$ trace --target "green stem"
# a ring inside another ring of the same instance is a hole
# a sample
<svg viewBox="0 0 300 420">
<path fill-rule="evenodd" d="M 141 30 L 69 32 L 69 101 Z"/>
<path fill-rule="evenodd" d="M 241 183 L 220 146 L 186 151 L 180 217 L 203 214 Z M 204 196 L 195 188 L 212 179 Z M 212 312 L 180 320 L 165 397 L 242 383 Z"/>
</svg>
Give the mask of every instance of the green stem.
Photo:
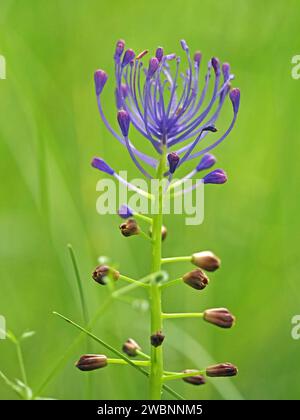
<svg viewBox="0 0 300 420">
<path fill-rule="evenodd" d="M 191 256 L 181 256 L 177 257 L 173 257 L 163 258 L 161 260 L 161 264 L 171 263 L 184 262 L 190 262 L 191 260 Z"/>
<path fill-rule="evenodd" d="M 133 215 L 136 219 L 147 222 L 147 224 L 148 222 L 151 226 L 153 222 L 152 218 L 151 218 L 140 213 L 138 213 L 134 212 Z"/>
<path fill-rule="evenodd" d="M 120 274 L 119 279 L 125 281 L 129 283 L 134 284 L 138 287 L 142 287 L 146 288 L 150 287 L 148 285 L 141 282 L 142 281 L 135 280 L 126 276 Z M 120 288 L 119 290 L 121 290 Z"/>
<path fill-rule="evenodd" d="M 152 238 L 147 234 L 143 231 L 141 229 L 140 231 L 140 235 L 146 239 L 147 240 L 151 242 L 152 242 Z"/>
<path fill-rule="evenodd" d="M 160 182 L 156 199 L 157 211 L 153 221 L 152 236 L 153 241 L 152 248 L 152 272 L 156 272 L 161 270 L 162 245 L 161 232 L 163 221 L 163 187 L 162 182 Z M 162 346 L 155 347 L 151 345 L 151 359 L 150 382 L 150 399 L 155 400 L 160 400 L 161 398 L 163 382 L 163 350 Z M 161 290 L 161 289 L 158 283 L 153 280 L 150 285 L 151 324 L 151 335 L 163 330 L 162 329 Z M 157 172 L 157 180 L 162 181 L 165 168 L 166 151 L 164 147 Z"/>
<path fill-rule="evenodd" d="M 170 374 L 168 375 L 163 377 L 163 380 L 166 381 L 180 379 L 197 375 L 203 375 L 205 374 L 205 370 L 196 370 L 191 373 L 178 373 Z"/>
<path fill-rule="evenodd" d="M 203 313 L 162 313 L 162 318 L 165 319 L 169 319 L 186 318 L 203 318 Z"/>
<path fill-rule="evenodd" d="M 24 361 L 22 350 L 19 341 L 18 341 L 14 344 L 16 344 L 17 355 L 20 368 L 21 372 L 22 380 L 27 387 L 28 385 L 27 377 L 26 373 Z"/>
<path fill-rule="evenodd" d="M 139 355 L 139 356 L 144 358 L 148 360 L 150 360 L 150 356 L 144 353 L 140 350 L 136 350 L 137 355 Z"/>
<path fill-rule="evenodd" d="M 167 288 L 176 284 L 182 283 L 183 282 L 182 278 L 179 278 L 175 279 L 161 285 L 162 290 L 163 289 Z"/>
<path fill-rule="evenodd" d="M 128 362 L 122 359 L 108 358 L 107 361 L 108 364 L 128 365 Z M 137 366 L 149 366 L 150 364 L 150 362 L 149 361 L 145 361 L 135 360 L 133 363 Z"/>
</svg>

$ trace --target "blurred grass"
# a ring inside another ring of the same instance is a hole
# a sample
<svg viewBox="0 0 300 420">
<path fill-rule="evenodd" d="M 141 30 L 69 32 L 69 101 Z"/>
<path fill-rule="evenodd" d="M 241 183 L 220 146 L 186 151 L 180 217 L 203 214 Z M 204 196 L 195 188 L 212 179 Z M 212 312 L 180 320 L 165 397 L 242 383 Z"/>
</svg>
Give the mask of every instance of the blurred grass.
<svg viewBox="0 0 300 420">
<path fill-rule="evenodd" d="M 229 360 L 239 365 L 240 375 L 231 382 L 243 397 L 268 399 L 299 398 L 299 343 L 290 338 L 291 317 L 299 311 L 299 172 L 297 168 L 300 155 L 298 141 L 300 122 L 298 115 L 300 82 L 291 79 L 291 57 L 299 52 L 298 34 L 300 9 L 298 1 L 233 1 L 215 2 L 190 0 L 183 5 L 177 0 L 171 3 L 120 1 L 47 0 L 21 2 L 2 0 L 0 8 L 0 54 L 5 56 L 7 64 L 7 80 L 0 80 L 1 232 L 0 252 L 1 266 L 0 314 L 5 315 L 9 328 L 17 333 L 27 329 L 36 330 L 38 334 L 23 344 L 29 380 L 34 389 L 40 384 L 55 362 L 76 336 L 76 332 L 53 317 L 52 310 L 57 310 L 81 323 L 80 303 L 66 246 L 70 242 L 74 247 L 92 314 L 108 294 L 90 282 L 90 274 L 99 255 L 109 255 L 120 264 L 122 272 L 138 277 L 147 274 L 149 247 L 138 238 L 126 241 L 118 232 L 118 220 L 112 216 L 99 216 L 95 210 L 97 173 L 90 168 L 90 158 L 95 155 L 101 155 L 117 169 L 126 168 L 134 175 L 133 166 L 121 147 L 105 130 L 99 119 L 95 102 L 92 76 L 95 69 L 101 67 L 110 72 L 110 79 L 104 94 L 106 111 L 111 120 L 115 119 L 112 74 L 112 57 L 115 41 L 121 37 L 136 51 L 162 45 L 169 51 L 179 51 L 178 40 L 185 38 L 192 49 L 201 49 L 207 61 L 213 54 L 231 63 L 236 79 L 234 84 L 242 90 L 241 110 L 236 128 L 228 140 L 216 150 L 219 163 L 229 174 L 229 182 L 221 188 L 206 188 L 206 213 L 204 225 L 186 228 L 182 218 L 171 216 L 166 218 L 169 234 L 165 247 L 165 255 L 186 254 L 209 247 L 222 257 L 223 268 L 214 275 L 209 287 L 201 297 L 186 288 L 167 290 L 164 302 L 165 311 L 197 310 L 209 306 L 228 306 L 239 320 L 233 331 L 224 331 L 193 321 L 179 320 L 176 326 L 194 339 L 217 361 Z M 148 348 L 148 314 L 139 312 L 127 305 L 116 302 L 100 319 L 95 330 L 97 335 L 119 348 L 124 339 L 132 336 Z M 147 398 L 147 384 L 144 378 L 124 367 L 112 367 L 102 372 L 93 372 L 94 398 Z M 73 362 L 85 348 L 84 342 L 60 374 L 51 383 L 43 395 L 76 399 L 84 398 L 85 380 L 73 367 Z M 197 347 L 187 350 L 184 357 L 177 347 L 182 337 L 170 331 L 166 343 L 166 364 L 171 370 L 195 366 L 190 353 L 197 359 Z M 187 398 L 218 398 L 222 396 L 212 384 L 199 388 L 176 382 L 173 386 Z M 0 341 L 1 370 L 11 377 L 20 377 L 10 342 Z M 12 398 L 13 394 L 0 383 L 0 398 Z M 190 266 L 174 267 L 173 274 L 180 274 Z"/>
</svg>

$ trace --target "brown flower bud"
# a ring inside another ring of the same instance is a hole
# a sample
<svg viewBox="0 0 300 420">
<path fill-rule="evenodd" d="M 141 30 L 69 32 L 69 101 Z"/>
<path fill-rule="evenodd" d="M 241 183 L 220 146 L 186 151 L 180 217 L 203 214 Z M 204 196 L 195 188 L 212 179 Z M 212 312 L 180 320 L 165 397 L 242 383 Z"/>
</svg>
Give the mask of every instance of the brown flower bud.
<svg viewBox="0 0 300 420">
<path fill-rule="evenodd" d="M 202 385 L 206 383 L 205 377 L 202 375 L 197 374 L 197 375 L 194 376 L 184 377 L 183 380 L 184 381 L 193 385 Z M 194 372 L 198 372 L 195 370 L 191 370 L 188 369 L 183 371 L 183 373 L 185 373 L 189 374 Z"/>
<path fill-rule="evenodd" d="M 235 321 L 235 317 L 225 308 L 212 308 L 214 309 L 209 309 L 205 310 L 203 314 L 203 318 L 204 320 L 222 328 L 231 328 L 233 325 Z"/>
<path fill-rule="evenodd" d="M 133 339 L 129 338 L 123 345 L 122 349 L 124 353 L 125 353 L 129 356 L 133 357 L 137 355 L 137 350 L 141 350 L 141 348 Z"/>
<path fill-rule="evenodd" d="M 237 375 L 238 371 L 237 367 L 230 363 L 221 363 L 223 364 L 219 364 L 211 366 L 206 369 L 206 375 L 212 377 L 226 377 L 233 376 Z"/>
<path fill-rule="evenodd" d="M 219 258 L 210 251 L 201 251 L 203 252 L 194 253 L 192 256 L 191 262 L 195 265 L 207 271 L 213 271 L 217 270 L 220 266 L 221 262 Z"/>
<path fill-rule="evenodd" d="M 127 237 L 135 235 L 138 235 L 140 232 L 140 228 L 135 219 L 130 218 L 132 219 L 129 219 L 125 222 L 120 225 L 119 227 L 123 236 Z"/>
<path fill-rule="evenodd" d="M 192 271 L 185 274 L 182 278 L 185 283 L 191 287 L 198 290 L 202 290 L 208 285 L 209 281 L 208 277 L 206 275 L 203 271 L 199 269 L 196 269 Z"/>
<path fill-rule="evenodd" d="M 81 356 L 79 360 L 76 362 L 75 366 L 79 369 L 83 371 L 89 371 L 101 368 L 107 366 L 107 358 L 105 355 L 91 354 L 86 354 L 82 356 Z"/>
<path fill-rule="evenodd" d="M 116 280 L 118 280 L 120 273 L 116 270 L 108 266 L 104 265 L 100 265 L 96 267 L 92 274 L 92 278 L 98 283 L 102 285 L 105 285 L 106 283 L 105 278 L 110 274 L 111 274 L 113 279 Z"/>
<path fill-rule="evenodd" d="M 155 347 L 157 347 L 161 345 L 163 343 L 165 336 L 161 331 L 159 331 L 154 334 L 152 334 L 150 338 L 151 340 L 151 345 Z"/>
<path fill-rule="evenodd" d="M 167 228 L 163 225 L 161 229 L 161 238 L 163 242 L 166 239 L 167 235 Z M 149 234 L 151 238 L 152 236 L 152 227 L 149 228 Z"/>
</svg>

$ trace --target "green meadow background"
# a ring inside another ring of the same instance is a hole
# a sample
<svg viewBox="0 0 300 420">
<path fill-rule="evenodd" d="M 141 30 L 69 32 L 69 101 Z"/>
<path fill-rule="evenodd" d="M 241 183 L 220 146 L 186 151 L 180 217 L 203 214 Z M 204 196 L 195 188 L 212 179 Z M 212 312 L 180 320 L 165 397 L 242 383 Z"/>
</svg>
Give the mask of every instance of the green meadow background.
<svg viewBox="0 0 300 420">
<path fill-rule="evenodd" d="M 239 375 L 232 379 L 216 379 L 201 387 L 194 387 L 179 381 L 171 385 L 187 399 L 298 399 L 300 394 L 300 341 L 291 339 L 292 317 L 300 312 L 299 273 L 300 264 L 299 251 L 299 176 L 300 82 L 291 77 L 291 57 L 300 53 L 299 31 L 300 6 L 298 1 L 222 1 L 196 0 L 164 2 L 159 1 L 33 0 L 2 0 L 0 7 L 0 54 L 6 58 L 7 78 L 0 81 L 0 148 L 1 164 L 0 251 L 1 263 L 0 314 L 6 317 L 8 328 L 18 335 L 25 330 L 35 330 L 36 334 L 22 343 L 29 385 L 37 392 L 48 375 L 54 373 L 39 395 L 60 399 L 147 399 L 147 379 L 129 367 L 112 367 L 92 373 L 92 391 L 87 388 L 87 375 L 74 368 L 74 362 L 86 349 L 86 342 L 81 340 L 62 361 L 63 355 L 79 334 L 75 329 L 52 314 L 55 309 L 83 325 L 79 296 L 66 244 L 71 243 L 76 254 L 91 317 L 109 296 L 108 289 L 95 284 L 90 276 L 99 256 L 109 256 L 123 273 L 139 279 L 149 270 L 150 246 L 138 237 L 126 239 L 120 235 L 118 216 L 98 216 L 95 207 L 97 198 L 96 185 L 101 175 L 89 166 L 93 155 L 103 156 L 116 170 L 127 168 L 131 177 L 138 174 L 121 145 L 106 131 L 98 115 L 93 84 L 93 71 L 98 68 L 104 68 L 110 76 L 103 95 L 107 115 L 115 126 L 113 67 L 112 57 L 116 40 L 122 38 L 136 51 L 164 46 L 166 51 L 180 53 L 179 39 L 186 39 L 192 50 L 201 49 L 206 62 L 214 55 L 231 63 L 236 78 L 233 84 L 241 89 L 241 107 L 237 125 L 228 139 L 215 151 L 219 165 L 227 171 L 230 180 L 223 186 L 206 187 L 204 224 L 195 227 L 185 226 L 183 217 L 169 216 L 165 220 L 169 235 L 164 245 L 164 256 L 187 255 L 203 249 L 211 249 L 222 258 L 222 268 L 211 276 L 211 285 L 201 294 L 183 285 L 165 291 L 163 304 L 166 311 L 198 311 L 210 307 L 226 306 L 237 316 L 237 324 L 232 330 L 222 330 L 198 320 L 170 320 L 165 323 L 165 364 L 169 370 L 202 367 L 212 362 L 231 361 L 239 367 Z M 148 313 L 143 302 L 144 292 L 134 292 L 132 302 L 114 302 L 105 308 L 92 331 L 119 349 L 125 338 L 134 337 L 147 352 L 149 348 Z M 15 349 L 10 340 L 0 340 L 0 370 L 11 379 L 21 378 Z M 171 267 L 170 275 L 175 277 L 190 270 L 189 263 Z M 0 380 L 0 399 L 11 399 L 16 395 Z M 224 129 L 232 111 L 228 103 L 218 124 Z M 92 352 L 107 353 L 99 344 L 90 343 Z M 136 135 L 133 139 L 142 147 L 144 140 Z"/>
</svg>

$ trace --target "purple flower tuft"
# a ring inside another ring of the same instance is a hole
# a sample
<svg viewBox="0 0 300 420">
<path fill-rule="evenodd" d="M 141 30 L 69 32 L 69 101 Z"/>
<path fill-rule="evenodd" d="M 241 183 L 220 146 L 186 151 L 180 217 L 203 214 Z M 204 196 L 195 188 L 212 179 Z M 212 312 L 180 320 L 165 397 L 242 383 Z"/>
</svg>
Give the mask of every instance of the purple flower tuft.
<svg viewBox="0 0 300 420">
<path fill-rule="evenodd" d="M 224 81 L 227 81 L 230 77 L 230 65 L 227 63 L 223 63 L 222 67 L 222 71 L 224 79 Z"/>
<path fill-rule="evenodd" d="M 227 176 L 223 169 L 216 169 L 208 174 L 203 178 L 203 182 L 206 184 L 222 184 L 226 182 L 227 180 Z"/>
<path fill-rule="evenodd" d="M 198 172 L 204 170 L 211 168 L 216 162 L 216 159 L 214 155 L 207 153 L 202 158 L 200 162 L 197 166 L 196 169 Z"/>
<path fill-rule="evenodd" d="M 162 47 L 158 47 L 156 50 L 156 54 L 155 55 L 159 62 L 161 62 L 161 61 L 163 57 L 164 52 Z"/>
<path fill-rule="evenodd" d="M 154 74 L 158 68 L 159 66 L 159 61 L 156 57 L 152 57 L 149 62 L 149 64 L 147 76 L 149 78 L 151 78 Z"/>
<path fill-rule="evenodd" d="M 194 55 L 194 60 L 197 65 L 198 67 L 199 65 L 202 57 L 202 53 L 200 51 L 196 51 Z"/>
<path fill-rule="evenodd" d="M 92 160 L 91 164 L 93 167 L 97 169 L 110 175 L 113 175 L 114 173 L 114 171 L 103 159 L 96 157 Z"/>
<path fill-rule="evenodd" d="M 127 49 L 129 50 L 126 50 L 124 55 L 122 63 L 122 67 L 124 67 L 126 66 L 134 59 L 135 55 L 134 51 L 131 49 Z"/>
<path fill-rule="evenodd" d="M 237 88 L 233 88 L 230 92 L 229 96 L 233 106 L 234 113 L 237 113 L 239 109 L 240 99 L 240 90 Z"/>
<path fill-rule="evenodd" d="M 189 48 L 185 40 L 182 40 L 180 41 L 182 49 L 185 51 L 189 51 Z"/>
<path fill-rule="evenodd" d="M 106 72 L 100 69 L 95 71 L 94 76 L 95 88 L 96 94 L 98 97 L 101 93 L 106 82 L 108 78 Z"/>
<path fill-rule="evenodd" d="M 129 218 L 133 216 L 133 213 L 131 209 L 126 204 L 122 204 L 124 205 L 121 205 L 118 211 L 118 215 L 122 218 L 125 219 Z"/>
<path fill-rule="evenodd" d="M 120 58 L 124 50 L 125 45 L 125 41 L 120 39 L 120 40 L 117 41 L 116 46 L 114 57 L 115 61 L 119 63 L 120 62 Z"/>
<path fill-rule="evenodd" d="M 119 110 L 117 114 L 117 119 L 121 130 L 124 137 L 127 137 L 128 135 L 130 123 L 130 119 L 129 115 L 127 111 L 122 109 L 123 110 Z"/>
<path fill-rule="evenodd" d="M 215 57 L 214 57 L 211 59 L 211 63 L 215 72 L 216 75 L 219 75 L 220 73 L 220 66 L 219 59 Z"/>
<path fill-rule="evenodd" d="M 175 152 L 170 152 L 167 157 L 169 164 L 169 170 L 172 175 L 175 171 L 178 165 L 180 159 L 179 155 Z"/>
</svg>

